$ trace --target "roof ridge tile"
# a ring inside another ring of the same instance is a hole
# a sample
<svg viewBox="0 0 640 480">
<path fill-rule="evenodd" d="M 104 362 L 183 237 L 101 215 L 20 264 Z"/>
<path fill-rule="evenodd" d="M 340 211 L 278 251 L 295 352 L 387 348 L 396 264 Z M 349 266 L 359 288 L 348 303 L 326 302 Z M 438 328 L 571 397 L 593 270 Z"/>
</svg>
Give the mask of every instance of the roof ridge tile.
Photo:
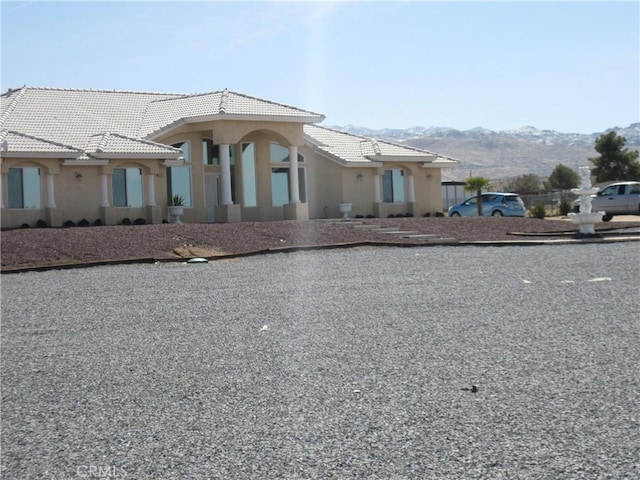
<svg viewBox="0 0 640 480">
<path fill-rule="evenodd" d="M 12 112 L 15 108 L 20 99 L 25 95 L 26 88 L 21 88 L 19 92 L 17 93 L 16 97 L 11 100 L 11 102 L 0 118 L 0 127 L 2 126 L 8 117 Z"/>
<path fill-rule="evenodd" d="M 2 95 L 20 90 L 31 90 L 50 91 L 73 92 L 82 92 L 105 93 L 132 94 L 157 95 L 164 96 L 168 95 L 183 96 L 189 96 L 188 94 L 171 92 L 161 92 L 143 91 L 129 90 L 107 89 L 78 88 L 66 87 L 53 87 L 31 86 L 25 86 L 14 89 L 10 89 Z"/>
</svg>

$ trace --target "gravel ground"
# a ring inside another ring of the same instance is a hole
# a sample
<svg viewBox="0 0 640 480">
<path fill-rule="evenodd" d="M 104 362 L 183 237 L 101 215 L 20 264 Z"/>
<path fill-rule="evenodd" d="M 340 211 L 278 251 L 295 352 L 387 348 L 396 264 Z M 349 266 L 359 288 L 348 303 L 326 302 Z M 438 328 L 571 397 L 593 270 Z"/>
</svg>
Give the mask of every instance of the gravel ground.
<svg viewBox="0 0 640 480">
<path fill-rule="evenodd" d="M 234 259 L 195 265 L 168 263 L 26 273 L 2 276 L 2 477 L 9 479 L 85 479 L 91 471 L 138 479 L 635 479 L 639 477 L 640 439 L 638 397 L 640 357 L 638 307 L 637 243 L 469 248 L 443 246 L 411 249 L 377 248 L 301 252 Z"/>
<path fill-rule="evenodd" d="M 368 242 L 420 243 L 420 241 L 387 236 L 379 233 L 348 228 L 342 223 L 335 224 L 316 221 L 284 221 L 278 222 L 215 224 L 164 224 L 160 225 L 25 229 L 1 232 L 1 262 L 3 270 L 28 267 L 137 259 L 173 259 L 185 257 L 237 254 L 287 247 L 341 244 Z M 367 223 L 432 234 L 445 238 L 453 238 L 462 242 L 519 240 L 524 237 L 511 235 L 516 232 L 536 234 L 536 239 L 544 238 L 544 233 L 550 233 L 549 239 L 559 232 L 577 233 L 577 228 L 571 222 L 530 218 L 420 218 L 364 219 Z M 624 226 L 638 231 L 640 220 L 635 222 L 614 222 L 597 224 L 598 231 Z"/>
</svg>

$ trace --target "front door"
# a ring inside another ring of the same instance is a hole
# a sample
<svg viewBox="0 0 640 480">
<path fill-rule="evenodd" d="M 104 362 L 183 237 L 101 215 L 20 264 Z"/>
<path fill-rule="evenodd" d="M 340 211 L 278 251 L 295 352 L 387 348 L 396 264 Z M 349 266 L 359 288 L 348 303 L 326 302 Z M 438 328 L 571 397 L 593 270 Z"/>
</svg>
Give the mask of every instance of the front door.
<svg viewBox="0 0 640 480">
<path fill-rule="evenodd" d="M 218 207 L 220 200 L 219 196 L 220 194 L 220 174 L 216 173 L 205 173 L 204 180 L 205 178 L 205 200 L 206 222 L 211 223 L 215 223 L 215 211 L 217 205 Z"/>
</svg>

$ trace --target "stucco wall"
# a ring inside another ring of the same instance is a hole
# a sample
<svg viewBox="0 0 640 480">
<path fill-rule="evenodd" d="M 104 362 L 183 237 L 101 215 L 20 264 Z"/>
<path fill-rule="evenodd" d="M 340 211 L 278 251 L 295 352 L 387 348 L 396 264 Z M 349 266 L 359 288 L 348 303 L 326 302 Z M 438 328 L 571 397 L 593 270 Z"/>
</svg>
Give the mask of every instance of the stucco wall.
<svg viewBox="0 0 640 480">
<path fill-rule="evenodd" d="M 341 216 L 338 210 L 338 203 L 343 203 L 343 192 L 342 173 L 345 168 L 313 152 L 307 147 L 300 148 L 300 150 L 307 160 L 308 167 L 307 174 L 309 213 L 309 217 L 313 219 L 330 218 L 337 218 Z"/>
<path fill-rule="evenodd" d="M 309 218 L 340 218 L 339 203 L 352 203 L 351 216 L 376 214 L 374 178 L 390 168 L 402 168 L 414 175 L 415 204 L 385 204 L 384 213 L 412 213 L 417 216 L 442 211 L 441 180 L 440 169 L 423 168 L 417 164 L 402 164 L 387 161 L 381 168 L 344 166 L 316 153 L 310 145 L 304 143 L 302 125 L 293 123 L 224 121 L 205 124 L 187 124 L 154 140 L 168 145 L 189 142 L 192 206 L 184 208 L 183 222 L 207 222 L 205 173 L 222 174 L 220 165 L 204 165 L 202 146 L 203 139 L 208 138 L 217 143 L 229 143 L 235 146 L 235 195 L 234 202 L 241 206 L 241 219 L 245 221 L 260 221 L 281 220 L 285 218 L 285 208 L 272 206 L 270 143 L 277 142 L 284 147 L 295 144 L 305 160 L 307 201 Z M 57 227 L 69 219 L 75 222 L 85 219 L 92 223 L 99 218 L 105 223 L 120 223 L 123 218 L 135 219 L 142 218 L 151 223 L 168 220 L 167 169 L 161 159 L 112 159 L 104 166 L 62 165 L 62 159 L 19 159 L 3 158 L 2 193 L 5 207 L 2 211 L 2 228 L 17 227 L 24 223 L 34 225 L 40 218 Z M 41 168 L 42 208 L 37 211 L 7 209 L 7 171 L 10 166 L 37 166 Z M 102 189 L 101 174 L 107 174 L 108 202 L 113 203 L 112 176 L 113 168 L 139 167 L 143 170 L 142 186 L 146 206 L 139 208 L 101 207 Z M 241 143 L 251 142 L 255 144 L 256 192 L 257 206 L 244 206 Z M 56 209 L 47 209 L 47 176 L 53 173 Z M 153 180 L 156 207 L 146 207 L 149 177 Z M 408 183 L 404 191 L 408 199 Z"/>
</svg>

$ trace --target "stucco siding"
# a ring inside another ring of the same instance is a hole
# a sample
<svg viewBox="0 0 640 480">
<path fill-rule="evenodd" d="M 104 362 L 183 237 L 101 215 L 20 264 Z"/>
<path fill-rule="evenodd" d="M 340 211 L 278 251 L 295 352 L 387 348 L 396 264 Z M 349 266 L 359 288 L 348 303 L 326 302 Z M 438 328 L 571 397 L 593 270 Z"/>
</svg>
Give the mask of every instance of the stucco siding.
<svg viewBox="0 0 640 480">
<path fill-rule="evenodd" d="M 311 150 L 305 147 L 302 151 L 306 158 L 310 158 L 307 162 L 309 167 L 307 172 L 309 213 L 309 217 L 314 219 L 329 218 L 337 218 L 341 216 L 338 209 L 338 204 L 344 202 L 342 173 L 345 169 L 333 162 L 312 152 Z"/>
</svg>

